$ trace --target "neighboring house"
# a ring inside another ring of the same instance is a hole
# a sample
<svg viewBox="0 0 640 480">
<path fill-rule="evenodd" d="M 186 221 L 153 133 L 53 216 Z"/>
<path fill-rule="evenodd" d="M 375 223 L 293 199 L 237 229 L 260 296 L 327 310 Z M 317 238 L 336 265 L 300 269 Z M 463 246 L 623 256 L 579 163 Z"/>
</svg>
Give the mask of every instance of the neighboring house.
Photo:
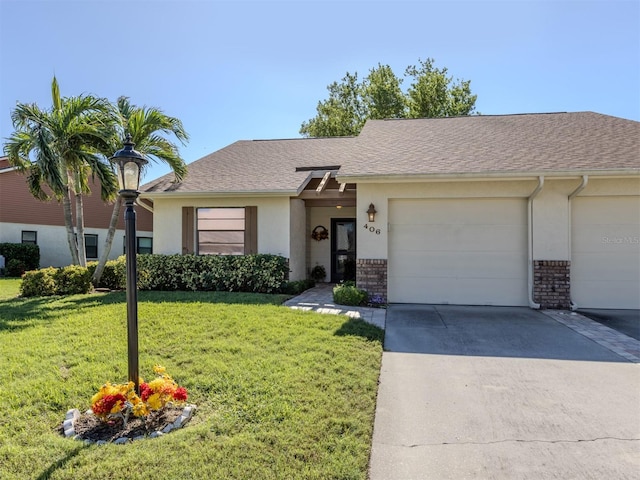
<svg viewBox="0 0 640 480">
<path fill-rule="evenodd" d="M 358 137 L 254 141 L 239 141 L 190 164 L 189 174 L 183 183 L 173 183 L 171 174 L 142 186 L 142 197 L 153 201 L 155 253 L 243 254 L 257 252 L 283 255 L 289 259 L 292 279 L 304 279 L 315 265 L 324 265 L 332 282 L 353 276 L 354 261 L 358 286 L 396 303 L 491 305 L 528 305 L 535 308 L 640 308 L 640 122 L 588 112 L 368 121 Z M 316 239 L 323 226 L 328 232 L 327 240 Z M 367 219 L 371 205 L 376 212 L 374 221 Z"/>
<path fill-rule="evenodd" d="M 37 201 L 29 192 L 25 175 L 20 173 L 10 166 L 6 158 L 0 158 L 0 243 L 36 243 L 40 248 L 40 267 L 53 266 L 57 267 L 69 265 L 71 261 L 64 220 L 62 204 L 54 200 L 46 202 Z M 84 197 L 85 240 L 87 257 L 89 261 L 98 259 L 101 254 L 114 205 L 103 203 L 100 198 L 99 185 L 92 184 L 92 194 Z M 137 243 L 139 253 L 151 253 L 153 248 L 152 228 L 153 224 L 153 214 L 144 208 L 137 208 Z M 124 253 L 124 234 L 123 207 L 110 254 L 110 258 L 116 258 Z"/>
</svg>

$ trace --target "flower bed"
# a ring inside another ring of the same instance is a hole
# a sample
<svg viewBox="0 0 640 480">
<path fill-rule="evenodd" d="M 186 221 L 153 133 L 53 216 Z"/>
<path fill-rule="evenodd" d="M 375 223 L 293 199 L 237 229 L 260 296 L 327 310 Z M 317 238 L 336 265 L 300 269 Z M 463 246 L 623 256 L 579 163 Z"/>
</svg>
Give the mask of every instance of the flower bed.
<svg viewBox="0 0 640 480">
<path fill-rule="evenodd" d="M 105 443 L 109 442 L 122 443 L 148 436 L 155 437 L 181 427 L 190 419 L 195 409 L 194 405 L 181 406 L 187 399 L 188 394 L 185 388 L 179 386 L 166 372 L 163 366 L 155 366 L 154 370 L 158 377 L 148 383 L 141 381 L 139 388 L 140 396 L 136 393 L 134 383 L 120 384 L 105 383 L 92 398 L 90 410 L 81 415 L 78 409 L 69 410 L 63 423 L 61 429 L 65 436 L 90 442 Z"/>
</svg>

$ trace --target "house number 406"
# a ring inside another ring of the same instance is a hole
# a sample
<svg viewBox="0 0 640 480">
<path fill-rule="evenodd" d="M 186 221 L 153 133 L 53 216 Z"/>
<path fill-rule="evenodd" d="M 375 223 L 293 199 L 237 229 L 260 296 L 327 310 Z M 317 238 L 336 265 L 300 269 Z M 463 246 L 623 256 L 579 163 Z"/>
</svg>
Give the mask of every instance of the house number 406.
<svg viewBox="0 0 640 480">
<path fill-rule="evenodd" d="M 367 224 L 365 224 L 364 227 L 367 230 L 372 233 L 376 233 L 374 234 L 379 235 L 381 234 L 381 232 L 380 228 L 375 228 L 374 226 L 370 226 Z"/>
</svg>

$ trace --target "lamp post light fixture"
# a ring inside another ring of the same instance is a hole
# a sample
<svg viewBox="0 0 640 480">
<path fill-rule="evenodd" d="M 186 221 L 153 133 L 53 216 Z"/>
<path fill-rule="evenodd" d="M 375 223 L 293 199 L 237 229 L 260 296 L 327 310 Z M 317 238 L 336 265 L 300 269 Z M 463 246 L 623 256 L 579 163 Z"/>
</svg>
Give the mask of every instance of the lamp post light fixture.
<svg viewBox="0 0 640 480">
<path fill-rule="evenodd" d="M 136 242 L 136 214 L 134 208 L 134 203 L 139 194 L 140 175 L 143 166 L 148 162 L 142 154 L 136 151 L 130 135 L 127 135 L 124 144 L 124 148 L 116 152 L 110 160 L 117 165 L 117 176 L 120 189 L 118 193 L 125 203 L 124 217 L 125 223 L 126 271 L 127 326 L 128 350 L 128 380 L 134 383 L 136 393 L 139 394 L 138 328 L 137 293 Z"/>
<path fill-rule="evenodd" d="M 376 211 L 373 203 L 371 203 L 368 210 L 367 209 L 368 218 L 369 222 L 374 222 L 375 220 Z"/>
</svg>

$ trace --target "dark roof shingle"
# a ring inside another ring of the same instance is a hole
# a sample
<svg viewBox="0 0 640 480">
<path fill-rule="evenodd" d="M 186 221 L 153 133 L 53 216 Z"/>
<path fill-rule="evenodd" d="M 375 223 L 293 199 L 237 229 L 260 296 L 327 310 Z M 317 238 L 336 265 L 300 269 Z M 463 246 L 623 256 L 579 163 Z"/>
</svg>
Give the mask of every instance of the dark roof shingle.
<svg viewBox="0 0 640 480">
<path fill-rule="evenodd" d="M 296 172 L 297 167 L 341 165 L 338 177 L 397 176 L 426 175 L 549 173 L 555 172 L 620 171 L 640 173 L 640 122 L 590 112 L 457 117 L 442 118 L 368 121 L 358 137 L 346 137 L 253 141 L 238 141 L 188 165 L 188 175 L 182 183 L 173 184 L 173 174 L 168 174 L 141 187 L 145 193 L 162 192 L 197 193 L 291 193 L 297 191 L 309 175 L 307 171 Z"/>
</svg>

